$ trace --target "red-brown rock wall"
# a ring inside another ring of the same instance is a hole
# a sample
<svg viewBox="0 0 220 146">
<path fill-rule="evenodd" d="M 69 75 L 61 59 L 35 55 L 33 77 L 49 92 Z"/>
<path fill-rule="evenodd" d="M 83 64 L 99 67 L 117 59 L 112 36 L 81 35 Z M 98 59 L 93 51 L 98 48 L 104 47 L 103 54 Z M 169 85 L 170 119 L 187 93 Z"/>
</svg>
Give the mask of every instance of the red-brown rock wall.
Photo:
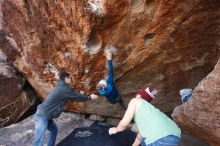
<svg viewBox="0 0 220 146">
<path fill-rule="evenodd" d="M 17 55 L 13 55 L 11 60 L 17 69 L 21 72 L 42 98 L 45 98 L 54 85 L 57 72 L 64 70 L 70 72 L 74 79 L 71 85 L 78 91 L 83 90 L 89 93 L 96 92 L 95 86 L 98 81 L 106 75 L 106 64 L 104 54 L 104 49 L 106 45 L 110 44 L 117 48 L 117 53 L 114 57 L 115 73 L 116 85 L 127 102 L 137 93 L 139 88 L 149 85 L 156 87 L 160 91 L 160 95 L 154 102 L 155 105 L 165 112 L 170 112 L 181 101 L 177 98 L 179 89 L 186 87 L 194 88 L 200 80 L 213 70 L 219 56 L 219 28 L 220 2 L 217 0 L 184 0 L 180 1 L 174 0 L 122 0 L 118 1 L 114 0 L 103 1 L 97 0 L 70 0 L 62 1 L 42 0 L 38 1 L 32 0 L 8 0 L 1 2 L 2 6 L 2 28 L 10 39 L 11 43 L 17 51 Z M 108 116 L 117 116 L 121 115 L 119 107 L 107 103 L 103 97 L 100 100 L 86 103 L 73 103 L 69 104 L 68 109 L 72 111 L 91 113 Z M 6 47 L 1 47 L 8 57 L 11 54 Z"/>
</svg>

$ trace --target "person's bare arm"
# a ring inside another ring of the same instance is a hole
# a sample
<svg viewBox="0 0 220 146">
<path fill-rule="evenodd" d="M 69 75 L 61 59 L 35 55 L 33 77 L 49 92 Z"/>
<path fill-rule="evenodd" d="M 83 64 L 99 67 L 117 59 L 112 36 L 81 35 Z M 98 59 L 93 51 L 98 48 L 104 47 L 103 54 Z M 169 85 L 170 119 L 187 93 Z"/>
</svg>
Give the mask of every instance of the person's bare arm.
<svg viewBox="0 0 220 146">
<path fill-rule="evenodd" d="M 135 113 L 136 101 L 136 99 L 132 99 L 129 103 L 127 110 L 123 118 L 119 123 L 117 127 L 114 127 L 109 129 L 109 134 L 111 134 L 109 135 L 114 134 L 118 132 L 122 131 L 126 129 L 133 118 Z"/>
<path fill-rule="evenodd" d="M 141 143 L 141 135 L 142 134 L 138 133 L 134 142 L 132 145 L 133 146 L 139 146 Z"/>
<path fill-rule="evenodd" d="M 107 60 L 112 60 L 112 53 L 109 47 L 106 52 L 106 56 Z"/>
</svg>

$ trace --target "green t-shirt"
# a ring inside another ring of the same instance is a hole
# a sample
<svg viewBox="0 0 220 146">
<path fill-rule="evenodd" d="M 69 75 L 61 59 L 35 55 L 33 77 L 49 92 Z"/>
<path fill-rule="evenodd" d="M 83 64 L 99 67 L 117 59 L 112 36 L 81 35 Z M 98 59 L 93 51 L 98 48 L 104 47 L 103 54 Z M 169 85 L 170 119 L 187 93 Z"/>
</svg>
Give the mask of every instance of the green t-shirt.
<svg viewBox="0 0 220 146">
<path fill-rule="evenodd" d="M 145 143 L 148 144 L 152 143 L 160 139 L 169 135 L 172 135 L 180 137 L 181 133 L 181 131 L 174 121 L 173 121 L 158 109 L 156 108 L 146 101 L 142 99 L 141 98 L 141 102 L 140 109 L 135 113 L 134 120 L 140 133 L 145 139 Z"/>
</svg>

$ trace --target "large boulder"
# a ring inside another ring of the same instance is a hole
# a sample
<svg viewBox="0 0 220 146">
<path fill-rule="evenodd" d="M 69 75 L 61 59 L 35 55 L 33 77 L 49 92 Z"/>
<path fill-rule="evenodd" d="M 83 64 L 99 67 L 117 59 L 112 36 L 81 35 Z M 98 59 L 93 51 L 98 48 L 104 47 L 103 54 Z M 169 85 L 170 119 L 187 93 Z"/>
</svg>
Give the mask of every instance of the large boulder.
<svg viewBox="0 0 220 146">
<path fill-rule="evenodd" d="M 191 98 L 188 102 L 176 107 L 172 115 L 172 116 L 177 123 L 184 129 L 196 136 L 201 138 L 209 142 L 214 146 L 219 146 L 220 144 L 220 60 L 219 60 L 215 67 L 215 69 L 202 80 L 199 84 L 194 90 Z"/>
<path fill-rule="evenodd" d="M 21 116 L 33 105 L 35 100 L 33 92 L 29 89 L 24 88 L 25 84 L 25 79 L 19 74 L 15 71 L 13 67 L 10 66 L 6 59 L 7 59 L 3 52 L 0 49 L 0 102 L 0 128 L 1 128 L 17 121 L 18 121 Z"/>
<path fill-rule="evenodd" d="M 105 77 L 106 73 L 106 62 L 104 54 L 104 50 L 107 45 L 112 45 L 118 49 L 114 58 L 115 81 L 118 88 L 127 103 L 138 92 L 139 88 L 149 85 L 156 87 L 160 91 L 160 95 L 154 102 L 155 105 L 165 112 L 170 113 L 173 109 L 180 101 L 177 97 L 179 88 L 187 87 L 194 88 L 200 80 L 213 70 L 219 56 L 219 37 L 220 32 L 219 25 L 220 0 L 183 0 L 183 1 L 171 0 L 156 1 L 150 0 L 71 0 L 59 1 L 43 0 L 39 1 L 33 0 L 9 0 L 5 1 L 1 1 L 1 27 L 2 31 L 1 35 L 7 37 L 12 47 L 3 44 L 6 42 L 0 42 L 4 46 L 0 48 L 9 58 L 10 62 L 21 72 L 41 97 L 44 100 L 53 87 L 55 83 L 57 73 L 64 70 L 70 72 L 74 79 L 71 84 L 77 91 L 84 90 L 88 94 L 96 92 L 95 86 L 99 80 Z M 108 104 L 103 97 L 99 100 L 85 103 L 69 103 L 67 109 L 72 111 L 116 117 L 122 117 L 120 107 Z"/>
<path fill-rule="evenodd" d="M 0 145 L 3 146 L 29 146 L 33 145 L 34 139 L 34 117 L 33 115 L 18 123 L 10 125 L 10 126 L 0 129 Z M 92 123 L 92 121 L 84 119 L 81 118 L 80 115 L 73 114 L 67 113 L 62 113 L 60 117 L 59 118 L 54 120 L 56 123 L 58 127 L 58 133 L 56 143 L 58 143 L 71 133 L 75 128 L 82 127 L 87 127 L 91 125 Z M 48 136 L 46 136 L 46 140 L 47 138 L 48 140 Z M 47 142 L 45 139 L 45 145 Z"/>
</svg>

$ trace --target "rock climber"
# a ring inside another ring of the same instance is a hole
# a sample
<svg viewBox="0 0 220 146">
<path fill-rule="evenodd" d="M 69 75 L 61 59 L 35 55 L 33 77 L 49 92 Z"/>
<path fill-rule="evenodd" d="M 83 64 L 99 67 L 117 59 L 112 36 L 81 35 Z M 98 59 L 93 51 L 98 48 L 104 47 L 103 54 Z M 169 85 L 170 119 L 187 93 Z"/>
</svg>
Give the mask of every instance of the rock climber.
<svg viewBox="0 0 220 146">
<path fill-rule="evenodd" d="M 108 61 L 108 76 L 107 80 L 104 79 L 100 80 L 96 87 L 98 88 L 99 94 L 105 96 L 107 98 L 108 102 L 112 104 L 119 103 L 123 110 L 126 110 L 126 107 L 122 98 L 122 97 L 116 87 L 113 78 L 113 69 L 112 56 L 114 48 L 109 46 L 106 52 L 106 57 Z"/>
</svg>

